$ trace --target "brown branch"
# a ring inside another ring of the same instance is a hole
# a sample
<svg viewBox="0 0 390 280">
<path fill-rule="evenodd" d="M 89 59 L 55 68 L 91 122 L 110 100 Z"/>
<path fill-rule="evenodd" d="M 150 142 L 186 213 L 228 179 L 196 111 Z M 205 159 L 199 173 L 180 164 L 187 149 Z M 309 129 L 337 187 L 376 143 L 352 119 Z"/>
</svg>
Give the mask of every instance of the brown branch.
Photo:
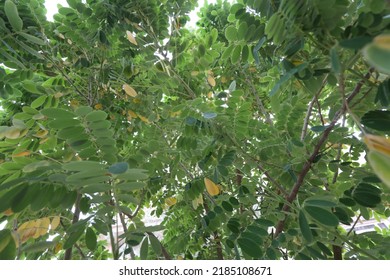
<svg viewBox="0 0 390 280">
<path fill-rule="evenodd" d="M 216 247 L 217 257 L 218 260 L 222 260 L 224 259 L 223 255 L 222 246 L 218 232 L 219 231 L 216 231 L 212 234 L 214 234 L 214 239 L 216 243 Z"/>
<path fill-rule="evenodd" d="M 337 245 L 334 245 L 332 246 L 333 250 L 334 260 L 340 260 L 344 259 L 342 257 L 342 247 Z"/>
<path fill-rule="evenodd" d="M 346 99 L 341 109 L 336 113 L 334 118 L 332 121 L 323 133 L 320 139 L 314 149 L 308 160 L 307 160 L 298 176 L 297 180 L 287 198 L 287 203 L 284 204 L 282 210 L 285 214 L 284 219 L 279 221 L 276 227 L 275 234 L 275 238 L 283 231 L 287 218 L 287 214 L 290 210 L 290 204 L 295 200 L 300 189 L 303 183 L 305 178 L 314 162 L 322 146 L 326 141 L 337 122 L 344 113 L 348 110 L 348 106 L 347 106 L 360 91 L 366 79 L 368 79 L 374 69 L 370 69 L 370 71 L 366 74 L 364 79 L 358 82 L 353 91 Z"/>
<path fill-rule="evenodd" d="M 356 225 L 362 216 L 362 214 L 359 214 L 359 215 L 356 219 L 350 230 L 348 231 L 347 236 L 349 236 L 353 231 L 356 226 Z"/>
</svg>

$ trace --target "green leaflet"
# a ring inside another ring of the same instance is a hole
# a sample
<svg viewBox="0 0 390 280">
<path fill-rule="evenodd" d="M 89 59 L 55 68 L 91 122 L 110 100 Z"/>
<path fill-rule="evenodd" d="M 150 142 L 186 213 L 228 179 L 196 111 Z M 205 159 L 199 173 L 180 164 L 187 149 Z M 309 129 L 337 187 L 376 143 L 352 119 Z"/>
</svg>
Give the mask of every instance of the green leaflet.
<svg viewBox="0 0 390 280">
<path fill-rule="evenodd" d="M 89 113 L 85 116 L 85 119 L 90 122 L 94 122 L 104 120 L 107 118 L 107 113 L 106 113 L 103 111 L 93 111 Z"/>
<path fill-rule="evenodd" d="M 41 113 L 46 116 L 50 118 L 53 118 L 59 120 L 63 120 L 72 119 L 76 117 L 77 117 L 74 113 L 68 110 L 59 108 L 46 108 L 42 110 L 41 109 Z"/>
<path fill-rule="evenodd" d="M 298 219 L 299 225 L 302 235 L 306 240 L 309 244 L 310 243 L 313 241 L 313 236 L 309 225 L 307 219 L 303 210 L 300 210 L 299 212 Z"/>
<path fill-rule="evenodd" d="M 90 226 L 86 231 L 85 236 L 86 245 L 89 250 L 94 251 L 97 245 L 97 237 L 94 231 Z"/>
<path fill-rule="evenodd" d="M 14 30 L 17 31 L 21 31 L 23 27 L 23 22 L 19 15 L 18 10 L 16 5 L 13 1 L 9 0 L 6 0 L 4 4 L 4 10 L 9 22 Z"/>
<path fill-rule="evenodd" d="M 243 252 L 243 253 L 247 254 L 251 257 L 257 259 L 261 258 L 263 254 L 263 252 L 259 245 L 254 241 L 250 239 L 246 238 L 238 238 L 237 241 L 238 244 Z"/>
<path fill-rule="evenodd" d="M 146 260 L 148 256 L 149 240 L 146 236 L 141 243 L 140 252 L 140 257 L 142 260 Z"/>
<path fill-rule="evenodd" d="M 339 221 L 337 217 L 333 213 L 326 209 L 321 207 L 313 206 L 305 206 L 304 209 L 314 220 L 326 226 L 329 226 L 334 227 L 338 225 Z"/>
<path fill-rule="evenodd" d="M 0 230 L 0 260 L 11 260 L 15 259 L 16 255 L 16 245 L 13 238 L 10 230 L 8 229 L 3 229 L 5 230 Z"/>
<path fill-rule="evenodd" d="M 149 234 L 149 240 L 152 247 L 157 256 L 161 255 L 162 251 L 162 248 L 160 242 L 156 237 L 155 235 L 151 234 Z"/>
</svg>

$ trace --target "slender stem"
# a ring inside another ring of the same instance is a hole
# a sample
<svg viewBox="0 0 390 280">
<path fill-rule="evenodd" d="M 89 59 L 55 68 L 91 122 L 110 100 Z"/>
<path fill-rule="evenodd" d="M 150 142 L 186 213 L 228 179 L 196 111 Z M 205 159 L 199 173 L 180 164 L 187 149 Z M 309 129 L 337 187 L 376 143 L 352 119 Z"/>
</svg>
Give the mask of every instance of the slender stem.
<svg viewBox="0 0 390 280">
<path fill-rule="evenodd" d="M 362 214 L 359 214 L 359 215 L 356 219 L 353 225 L 349 231 L 348 230 L 347 236 L 349 236 L 353 231 L 356 226 L 356 225 L 362 216 Z"/>
<path fill-rule="evenodd" d="M 70 84 L 80 96 L 82 96 L 87 102 L 89 101 L 88 96 L 84 95 L 79 89 L 73 82 L 69 77 L 52 59 L 52 58 L 47 55 L 44 55 L 46 59 L 47 59 L 54 64 L 53 65 L 61 74 Z"/>
<path fill-rule="evenodd" d="M 319 109 L 319 113 L 320 111 L 320 107 L 318 102 L 318 98 L 320 94 L 325 86 L 327 82 L 328 75 L 326 75 L 323 80 L 322 83 L 321 87 L 319 88 L 317 92 L 313 97 L 308 106 L 308 107 L 304 121 L 304 123 L 301 134 L 301 141 L 303 141 L 307 133 L 307 132 L 309 121 L 312 111 L 314 105 L 316 102 Z M 320 112 L 321 119 L 322 121 L 322 117 Z"/>
<path fill-rule="evenodd" d="M 260 98 L 258 93 L 254 85 L 246 73 L 246 71 L 242 71 L 243 74 L 244 72 L 246 84 L 247 82 L 249 86 L 251 91 L 255 98 L 260 111 L 264 116 L 266 118 L 266 122 L 272 126 L 273 124 L 273 122 L 269 114 L 266 110 L 263 103 Z"/>
<path fill-rule="evenodd" d="M 82 195 L 83 194 L 79 193 L 78 192 L 75 204 L 75 208 L 72 221 L 72 224 L 74 224 L 78 222 L 80 217 L 80 202 Z M 71 260 L 72 258 L 72 250 L 73 246 L 72 246 L 65 251 L 64 259 L 67 260 Z"/>
<path fill-rule="evenodd" d="M 86 255 L 85 255 L 80 247 L 80 245 L 79 247 L 76 243 L 74 246 L 76 248 L 80 255 L 81 255 L 82 259 L 86 260 L 87 259 Z"/>
<path fill-rule="evenodd" d="M 338 145 L 338 148 L 336 160 L 339 161 L 341 157 L 342 149 L 342 145 L 340 142 Z M 338 167 L 335 172 L 332 180 L 332 184 L 335 184 L 336 183 L 339 172 L 339 171 Z M 345 121 L 346 119 L 344 114 L 342 124 L 343 128 L 345 125 Z"/>
</svg>

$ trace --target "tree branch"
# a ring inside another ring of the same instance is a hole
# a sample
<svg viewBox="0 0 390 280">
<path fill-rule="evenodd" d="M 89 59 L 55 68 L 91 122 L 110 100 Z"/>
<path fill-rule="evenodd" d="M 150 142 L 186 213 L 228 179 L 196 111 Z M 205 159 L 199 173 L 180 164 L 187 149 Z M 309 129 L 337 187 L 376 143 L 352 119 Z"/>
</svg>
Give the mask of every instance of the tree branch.
<svg viewBox="0 0 390 280">
<path fill-rule="evenodd" d="M 214 239 L 216 243 L 217 248 L 216 246 L 217 258 L 218 260 L 222 260 L 224 259 L 223 255 L 222 246 L 218 232 L 219 231 L 216 231 L 212 234 L 214 234 Z"/>
<path fill-rule="evenodd" d="M 326 141 L 337 122 L 344 113 L 348 110 L 348 106 L 347 106 L 360 91 L 366 79 L 371 75 L 372 69 L 365 75 L 365 78 L 358 82 L 353 91 L 345 100 L 342 107 L 335 115 L 332 121 L 323 133 L 320 139 L 314 149 L 308 160 L 307 160 L 298 176 L 297 180 L 287 198 L 287 203 L 284 204 L 282 210 L 285 214 L 284 219 L 279 221 L 276 227 L 275 234 L 275 238 L 283 231 L 287 218 L 287 214 L 290 210 L 290 204 L 295 200 L 307 174 L 308 173 L 322 146 Z"/>
</svg>

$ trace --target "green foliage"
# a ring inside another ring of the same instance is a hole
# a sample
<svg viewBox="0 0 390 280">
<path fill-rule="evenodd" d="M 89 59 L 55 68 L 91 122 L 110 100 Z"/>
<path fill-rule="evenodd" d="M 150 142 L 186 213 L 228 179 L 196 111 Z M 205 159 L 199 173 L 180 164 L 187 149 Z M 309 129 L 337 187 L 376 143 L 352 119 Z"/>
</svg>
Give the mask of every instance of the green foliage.
<svg viewBox="0 0 390 280">
<path fill-rule="evenodd" d="M 389 259 L 389 233 L 385 229 L 363 234 L 351 234 L 356 226 L 354 219 L 387 219 L 390 215 L 389 205 L 388 170 L 390 151 L 388 139 L 389 117 L 388 38 L 387 31 L 390 23 L 388 2 L 375 0 L 291 1 L 243 0 L 233 4 L 221 0 L 201 7 L 196 29 L 186 25 L 197 1 L 171 0 L 124 1 L 68 1 L 69 7 L 61 7 L 51 23 L 45 19 L 44 0 L 20 1 L 7 0 L 0 3 L 0 58 L 3 63 L 0 67 L 0 220 L 5 226 L 0 232 L 0 259 L 328 259 L 340 257 L 335 248 L 341 248 L 343 259 Z M 146 211 L 153 217 L 161 219 L 161 224 L 151 226 L 145 223 Z M 360 138 L 359 131 L 367 138 L 367 148 Z M 368 150 L 368 162 L 361 157 Z"/>
</svg>

